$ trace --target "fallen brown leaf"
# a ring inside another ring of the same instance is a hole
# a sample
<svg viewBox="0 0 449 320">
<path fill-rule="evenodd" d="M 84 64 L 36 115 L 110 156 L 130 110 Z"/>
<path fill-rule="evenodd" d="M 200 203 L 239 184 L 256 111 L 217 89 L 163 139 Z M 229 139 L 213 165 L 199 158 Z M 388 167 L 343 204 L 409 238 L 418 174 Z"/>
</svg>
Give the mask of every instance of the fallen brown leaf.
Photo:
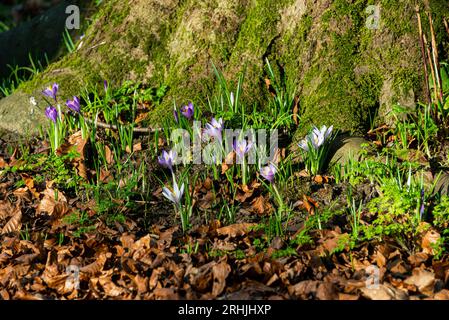
<svg viewBox="0 0 449 320">
<path fill-rule="evenodd" d="M 80 269 L 81 272 L 84 273 L 91 275 L 95 275 L 96 274 L 102 270 L 107 259 L 106 254 L 100 254 L 100 255 L 97 259 L 97 260 L 92 263 L 81 268 Z"/>
<path fill-rule="evenodd" d="M 14 209 L 9 201 L 5 200 L 1 200 L 0 203 L 0 219 L 5 219 L 9 217 L 13 214 L 14 210 Z"/>
<path fill-rule="evenodd" d="M 403 290 L 397 289 L 392 286 L 388 284 L 380 284 L 376 287 L 370 288 L 361 288 L 360 290 L 363 296 L 368 299 L 373 300 L 407 300 L 408 296 Z"/>
<path fill-rule="evenodd" d="M 224 162 L 223 162 L 221 167 L 222 167 L 221 173 L 223 174 L 227 172 L 234 164 L 236 159 L 236 155 L 235 151 L 231 151 L 225 158 Z"/>
<path fill-rule="evenodd" d="M 39 199 L 39 192 L 35 189 L 34 182 L 33 178 L 30 176 L 26 174 L 21 174 L 22 179 L 24 180 L 25 184 L 28 188 L 28 189 L 32 194 L 35 198 Z"/>
<path fill-rule="evenodd" d="M 411 276 L 404 280 L 405 285 L 406 284 L 413 285 L 422 293 L 426 295 L 432 295 L 434 290 L 435 278 L 435 274 L 431 272 L 417 268 L 415 268 L 412 272 L 412 276 Z"/>
<path fill-rule="evenodd" d="M 425 234 L 422 239 L 421 244 L 422 250 L 423 248 L 423 253 L 430 254 L 428 255 L 433 255 L 436 253 L 435 250 L 435 245 L 437 244 L 441 237 L 439 233 L 434 229 L 429 229 Z"/>
<path fill-rule="evenodd" d="M 217 230 L 218 235 L 225 235 L 229 237 L 234 238 L 232 237 L 242 236 L 248 233 L 250 228 L 256 226 L 256 224 L 254 223 L 237 223 L 239 224 L 234 224 L 224 227 L 222 227 L 218 229 Z"/>
<path fill-rule="evenodd" d="M 226 286 L 226 279 L 228 276 L 231 270 L 230 266 L 224 261 L 222 261 L 212 267 L 213 279 L 213 283 L 212 294 L 215 298 L 216 297 L 221 294 Z"/>
<path fill-rule="evenodd" d="M 2 230 L 2 234 L 6 234 L 12 232 L 20 230 L 21 226 L 22 212 L 20 208 L 18 207 L 17 207 L 9 220 L 5 225 Z"/>
<path fill-rule="evenodd" d="M 55 189 L 51 189 L 48 185 L 47 188 L 43 193 L 44 197 L 41 201 L 36 209 L 38 213 L 45 212 L 50 215 L 55 215 L 55 217 L 60 217 L 65 214 L 68 210 L 67 200 L 62 192 Z"/>
<path fill-rule="evenodd" d="M 129 146 L 126 146 L 125 151 L 128 153 L 137 152 L 142 150 L 142 146 L 140 142 L 135 144 L 134 143 L 132 150 L 132 152 Z"/>
</svg>

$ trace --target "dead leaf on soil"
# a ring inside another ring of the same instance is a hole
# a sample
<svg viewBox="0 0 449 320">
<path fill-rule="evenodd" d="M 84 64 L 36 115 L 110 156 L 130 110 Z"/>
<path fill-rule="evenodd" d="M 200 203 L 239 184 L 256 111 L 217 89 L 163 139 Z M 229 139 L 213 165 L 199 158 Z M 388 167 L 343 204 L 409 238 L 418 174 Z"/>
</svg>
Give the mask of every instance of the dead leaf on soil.
<svg viewBox="0 0 449 320">
<path fill-rule="evenodd" d="M 315 209 L 319 207 L 318 203 L 315 200 L 308 196 L 304 195 L 303 196 L 303 206 L 307 211 L 309 215 L 313 215 L 315 213 Z"/>
<path fill-rule="evenodd" d="M 142 150 L 142 146 L 140 142 L 135 144 L 134 143 L 132 150 L 132 152 L 129 146 L 127 145 L 125 149 L 126 152 L 128 153 L 137 152 Z"/>
<path fill-rule="evenodd" d="M 237 223 L 239 224 L 234 224 L 217 229 L 218 236 L 219 235 L 225 235 L 232 238 L 239 236 L 242 236 L 248 233 L 250 228 L 256 226 L 256 224 L 254 223 Z"/>
<path fill-rule="evenodd" d="M 2 234 L 6 234 L 12 232 L 20 230 L 21 226 L 22 212 L 20 208 L 18 207 L 17 207 L 9 220 L 5 225 L 2 230 Z"/>
<path fill-rule="evenodd" d="M 431 272 L 424 270 L 416 268 L 412 271 L 412 276 L 411 276 L 404 280 L 404 283 L 409 285 L 413 285 L 422 293 L 426 295 L 432 295 L 434 290 L 435 278 L 435 274 Z"/>
<path fill-rule="evenodd" d="M 30 176 L 26 174 L 21 174 L 22 179 L 23 179 L 25 184 L 28 188 L 28 189 L 32 194 L 34 197 L 38 199 L 39 197 L 39 192 L 35 189 L 34 182 L 33 178 Z"/>
<path fill-rule="evenodd" d="M 236 159 L 236 155 L 235 151 L 231 151 L 226 157 L 221 167 L 222 170 L 221 171 L 222 174 L 226 173 L 234 164 Z"/>
<path fill-rule="evenodd" d="M 5 219 L 9 217 L 13 214 L 14 210 L 14 209 L 9 201 L 5 200 L 1 200 L 0 203 L 0 219 Z"/>
<path fill-rule="evenodd" d="M 441 237 L 439 233 L 435 230 L 433 229 L 429 229 L 425 234 L 422 239 L 421 244 L 422 250 L 423 248 L 423 253 L 430 254 L 428 255 L 433 255 L 436 253 L 435 250 L 435 245 L 437 244 Z"/>
<path fill-rule="evenodd" d="M 221 294 L 226 286 L 226 279 L 228 276 L 231 270 L 230 266 L 224 261 L 222 261 L 212 267 L 213 279 L 213 283 L 212 294 L 215 298 L 216 297 Z"/>
<path fill-rule="evenodd" d="M 392 286 L 388 284 L 379 284 L 378 286 L 370 288 L 365 287 L 360 289 L 361 292 L 364 297 L 371 300 L 407 300 L 408 296 L 403 290 L 397 289 Z"/>
<path fill-rule="evenodd" d="M 80 269 L 81 272 L 84 273 L 91 275 L 95 275 L 96 274 L 102 270 L 107 259 L 106 254 L 100 254 L 96 261 L 81 268 Z"/>
<path fill-rule="evenodd" d="M 36 210 L 38 213 L 45 212 L 51 216 L 55 215 L 54 216 L 58 218 L 61 217 L 67 213 L 69 209 L 66 198 L 62 192 L 55 189 L 52 189 L 48 187 L 43 193 L 44 197 L 41 201 Z"/>
<path fill-rule="evenodd" d="M 258 214 L 259 215 L 263 215 L 264 213 L 268 213 L 270 212 L 272 208 L 271 204 L 267 201 L 263 195 L 260 195 L 252 200 L 251 203 L 251 211 Z"/>
</svg>

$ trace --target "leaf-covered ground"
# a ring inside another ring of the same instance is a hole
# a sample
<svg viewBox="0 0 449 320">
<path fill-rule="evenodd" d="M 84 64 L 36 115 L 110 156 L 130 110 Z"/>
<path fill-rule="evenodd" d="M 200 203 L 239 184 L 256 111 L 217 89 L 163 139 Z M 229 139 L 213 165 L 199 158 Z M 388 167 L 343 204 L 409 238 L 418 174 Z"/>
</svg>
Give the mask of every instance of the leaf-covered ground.
<svg viewBox="0 0 449 320">
<path fill-rule="evenodd" d="M 135 204 L 131 210 L 124 199 L 114 199 L 113 212 L 123 215 L 111 220 L 111 213 L 99 215 L 96 200 L 82 193 L 77 196 L 59 191 L 54 182 L 46 181 L 43 163 L 30 169 L 35 175 L 20 172 L 25 168 L 14 155 L 20 153 L 17 148 L 11 157 L 4 151 L 8 148 L 3 143 L 0 167 L 19 167 L 1 176 L 0 184 L 0 225 L 1 229 L 0 270 L 0 296 L 5 299 L 290 299 L 448 299 L 449 260 L 445 257 L 437 261 L 433 259 L 432 236 L 440 236 L 431 229 L 423 233 L 413 254 L 406 247 L 387 237 L 379 241 L 363 242 L 352 248 L 348 246 L 347 219 L 341 216 L 322 217 L 323 230 L 306 230 L 306 223 L 315 217 L 314 210 L 330 197 L 337 199 L 344 184 L 337 185 L 326 177 L 299 177 L 312 185 L 311 190 L 316 190 L 305 197 L 297 196 L 297 216 L 289 222 L 284 237 L 273 236 L 267 244 L 265 222 L 271 206 L 259 183 L 255 182 L 239 190 L 237 198 L 242 205 L 234 224 L 221 224 L 211 207 L 217 195 L 211 192 L 214 182 L 210 177 L 196 184 L 194 193 L 199 210 L 204 213 L 187 233 L 181 232 L 178 220 L 162 196 L 160 186 L 156 184 L 151 186 L 151 197 L 145 201 L 134 200 Z M 48 148 L 36 141 L 31 150 L 49 155 Z M 366 286 L 377 277 L 381 280 L 378 286 Z M 363 185 L 359 190 L 367 189 L 370 185 Z"/>
</svg>

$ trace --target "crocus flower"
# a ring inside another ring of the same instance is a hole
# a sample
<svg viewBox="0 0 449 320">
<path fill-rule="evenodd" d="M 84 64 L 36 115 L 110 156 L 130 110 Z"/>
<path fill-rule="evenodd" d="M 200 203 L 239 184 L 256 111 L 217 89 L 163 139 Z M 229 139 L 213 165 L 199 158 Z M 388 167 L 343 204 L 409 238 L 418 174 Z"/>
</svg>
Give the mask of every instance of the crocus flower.
<svg viewBox="0 0 449 320">
<path fill-rule="evenodd" d="M 192 102 L 189 102 L 189 104 L 181 108 L 181 112 L 183 115 L 185 117 L 190 120 L 193 117 L 194 113 L 194 107 Z"/>
<path fill-rule="evenodd" d="M 275 166 L 274 165 L 270 163 L 269 165 L 262 168 L 261 167 L 260 173 L 263 177 L 271 183 L 275 182 L 274 181 L 274 178 L 277 170 Z"/>
<path fill-rule="evenodd" d="M 327 127 L 323 125 L 320 130 L 316 127 L 314 127 L 312 131 L 298 144 L 300 148 L 307 152 L 308 150 L 309 152 L 309 142 L 314 147 L 312 148 L 317 149 L 321 147 L 325 141 L 329 138 L 332 133 L 333 129 L 333 126 Z"/>
<path fill-rule="evenodd" d="M 230 94 L 230 98 L 231 106 L 234 106 L 234 94 L 232 91 Z"/>
<path fill-rule="evenodd" d="M 158 157 L 158 161 L 161 166 L 170 169 L 171 171 L 177 154 L 175 151 L 171 150 L 168 152 L 165 151 L 165 149 L 162 153 L 162 155 Z"/>
<path fill-rule="evenodd" d="M 57 94 L 59 87 L 60 86 L 56 83 L 55 83 L 51 86 L 50 86 L 43 91 L 43 94 L 48 97 L 54 99 L 56 102 L 57 98 Z"/>
<path fill-rule="evenodd" d="M 184 191 L 184 184 L 181 185 L 181 188 L 179 188 L 177 183 L 176 180 L 173 180 L 173 191 L 166 187 L 163 187 L 163 191 L 162 193 L 164 197 L 165 197 L 172 202 L 179 208 L 181 204 L 181 199 L 183 195 Z"/>
<path fill-rule="evenodd" d="M 178 112 L 176 108 L 177 107 L 174 107 L 173 114 L 175 122 L 178 123 L 179 121 Z"/>
<path fill-rule="evenodd" d="M 108 81 L 106 80 L 105 79 L 103 83 L 104 85 L 104 91 L 107 92 L 108 90 Z"/>
<path fill-rule="evenodd" d="M 80 101 L 78 97 L 75 96 L 74 95 L 73 100 L 67 100 L 66 105 L 68 108 L 77 113 L 80 113 Z"/>
<path fill-rule="evenodd" d="M 222 137 L 223 123 L 223 119 L 221 118 L 217 120 L 214 118 L 212 118 L 211 123 L 207 123 L 204 132 L 211 137 L 215 137 L 215 138 L 220 140 L 221 142 Z"/>
<path fill-rule="evenodd" d="M 58 113 L 57 109 L 55 107 L 51 106 L 50 106 L 46 108 L 45 113 L 45 114 L 47 117 L 48 118 L 56 124 L 57 123 Z"/>
<path fill-rule="evenodd" d="M 236 154 L 239 158 L 243 158 L 245 154 L 249 152 L 253 145 L 252 143 L 246 143 L 248 142 L 244 139 L 242 140 L 234 141 L 233 147 L 236 153 Z"/>
<path fill-rule="evenodd" d="M 309 151 L 308 142 L 307 136 L 305 139 L 301 140 L 298 144 L 299 147 L 306 152 L 307 152 Z"/>
</svg>

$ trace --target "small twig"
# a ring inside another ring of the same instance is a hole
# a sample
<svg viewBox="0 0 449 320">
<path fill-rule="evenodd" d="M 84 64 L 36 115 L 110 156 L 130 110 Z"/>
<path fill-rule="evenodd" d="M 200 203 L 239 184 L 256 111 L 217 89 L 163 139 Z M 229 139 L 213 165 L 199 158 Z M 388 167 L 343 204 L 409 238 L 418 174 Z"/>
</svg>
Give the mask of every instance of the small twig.
<svg viewBox="0 0 449 320">
<path fill-rule="evenodd" d="M 109 129 L 117 131 L 118 129 L 117 125 L 109 124 L 99 121 L 95 121 L 88 118 L 84 118 L 85 121 L 91 124 L 93 124 L 100 128 Z M 159 131 L 163 131 L 163 128 L 133 128 L 133 132 L 136 133 L 141 133 L 148 134 L 153 133 Z"/>
<path fill-rule="evenodd" d="M 423 33 L 423 39 L 425 46 L 427 50 L 427 58 L 429 62 L 430 66 L 432 66 L 432 57 L 427 41 L 426 37 Z M 434 69 L 435 68 L 431 67 L 431 72 L 433 84 L 434 90 L 435 99 L 438 95 L 437 90 L 437 86 L 435 74 Z"/>
<path fill-rule="evenodd" d="M 88 47 L 88 51 L 92 50 L 98 47 L 107 43 L 106 41 L 102 41 L 102 42 L 93 46 L 89 48 Z"/>
<path fill-rule="evenodd" d="M 435 72 L 437 76 L 437 81 L 439 89 L 439 99 L 442 104 L 443 100 L 443 92 L 441 76 L 440 71 L 440 67 L 438 55 L 438 51 L 433 22 L 432 16 L 430 12 L 431 11 L 427 12 L 428 17 L 430 26 L 431 37 L 431 41 L 433 57 Z"/>
<path fill-rule="evenodd" d="M 445 27 L 446 31 L 449 37 L 449 26 L 446 18 L 443 19 L 443 20 Z"/>
<path fill-rule="evenodd" d="M 429 83 L 429 77 L 426 59 L 426 55 L 425 50 L 423 35 L 422 25 L 419 5 L 417 5 L 416 8 L 416 12 L 418 20 L 419 31 L 420 41 L 421 50 L 423 62 L 425 77 L 426 90 L 427 102 L 429 105 L 431 102 L 431 97 Z"/>
</svg>

